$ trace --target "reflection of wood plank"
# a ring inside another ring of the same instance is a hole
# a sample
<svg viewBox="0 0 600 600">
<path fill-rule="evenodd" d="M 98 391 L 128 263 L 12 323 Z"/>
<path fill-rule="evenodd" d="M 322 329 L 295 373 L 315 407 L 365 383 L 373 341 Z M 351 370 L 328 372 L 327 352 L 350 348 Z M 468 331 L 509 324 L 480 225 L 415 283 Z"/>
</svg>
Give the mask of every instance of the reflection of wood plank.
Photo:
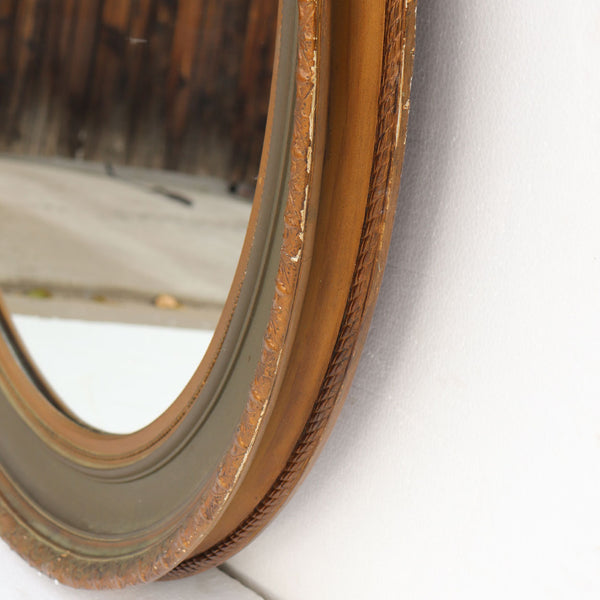
<svg viewBox="0 0 600 600">
<path fill-rule="evenodd" d="M 166 89 L 167 121 L 167 145 L 166 168 L 175 169 L 180 159 L 182 138 L 184 133 L 189 113 L 192 89 L 191 79 L 198 40 L 198 35 L 204 10 L 204 2 L 183 2 L 178 12 L 175 26 L 169 73 L 168 74 Z"/>
<path fill-rule="evenodd" d="M 92 84 L 90 101 L 86 125 L 85 156 L 90 158 L 98 156 L 109 162 L 120 162 L 125 153 L 125 142 L 123 133 L 124 111 L 123 97 L 126 78 L 126 70 L 124 60 L 127 51 L 131 5 L 130 0 L 104 0 L 101 17 L 99 42 L 95 54 L 94 76 Z"/>
<path fill-rule="evenodd" d="M 68 122 L 69 114 L 67 106 L 68 72 L 66 66 L 72 53 L 75 25 L 77 0 L 60 0 L 60 4 L 55 3 L 50 13 L 49 30 L 45 48 L 51 48 L 51 52 L 44 50 L 45 71 L 48 79 L 46 89 L 42 90 L 43 100 L 38 103 L 47 105 L 39 107 L 38 122 L 36 141 L 29 153 L 34 154 L 48 155 L 65 154 L 67 148 L 61 148 L 61 131 L 64 122 Z"/>
<path fill-rule="evenodd" d="M 148 41 L 144 49 L 144 68 L 138 79 L 138 86 L 131 97 L 127 163 L 139 166 L 145 166 L 157 168 L 162 167 L 166 162 L 165 131 L 164 118 L 166 113 L 165 98 L 165 86 L 168 76 L 176 15 L 176 5 L 168 0 L 156 0 L 146 36 Z"/>
<path fill-rule="evenodd" d="M 68 44 L 64 60 L 62 64 L 66 78 L 64 107 L 65 111 L 64 120 L 60 132 L 60 138 L 58 146 L 61 154 L 68 156 L 78 156 L 82 150 L 85 123 L 93 74 L 92 68 L 94 55 L 98 40 L 98 29 L 101 6 L 101 0 L 86 0 L 85 2 L 77 1 L 72 32 L 69 33 L 69 39 L 73 44 Z"/>
<path fill-rule="evenodd" d="M 251 134 L 258 130 L 265 130 L 270 90 L 270 84 L 274 54 L 274 43 L 271 32 L 275 31 L 278 11 L 277 3 L 270 0 L 250 0 L 240 74 L 237 90 L 237 110 L 233 112 L 236 116 L 233 128 L 234 143 L 240 144 L 244 151 L 240 153 L 232 167 L 235 180 L 252 180 L 257 175 L 256 168 L 260 159 L 263 139 Z"/>
<path fill-rule="evenodd" d="M 16 7 L 16 0 L 0 0 L 0 103 L 2 103 L 7 96 L 8 91 L 7 88 L 10 66 L 10 55 L 12 36 L 14 29 L 14 19 Z"/>
<path fill-rule="evenodd" d="M 206 173 L 240 181 L 254 177 L 258 165 L 269 93 L 277 2 L 271 0 L 0 0 L 0 152 L 15 152 L 33 155 L 58 155 L 150 167 L 164 167 L 194 173 Z"/>
<path fill-rule="evenodd" d="M 60 0 L 52 4 L 45 1 L 39 8 L 36 17 L 38 23 L 36 39 L 37 51 L 36 61 L 38 70 L 35 82 L 36 86 L 31 91 L 27 100 L 26 117 L 21 123 L 21 133 L 23 140 L 22 151 L 28 154 L 38 155 L 52 152 L 56 137 L 49 134 L 59 116 L 54 114 L 57 107 L 54 101 L 56 95 L 60 93 L 60 86 L 58 82 L 60 78 L 60 41 L 64 27 L 69 28 L 70 21 L 67 2 Z"/>
<path fill-rule="evenodd" d="M 139 118 L 140 109 L 148 99 L 145 93 L 145 66 L 149 58 L 149 46 L 152 23 L 156 18 L 157 0 L 138 0 L 132 10 L 129 35 L 131 39 L 128 45 L 126 58 L 128 78 L 127 82 L 126 107 L 127 112 L 123 132 L 126 138 L 125 147 L 125 156 L 123 162 L 131 162 L 131 148 L 135 146 L 135 136 L 141 124 Z"/>
<path fill-rule="evenodd" d="M 21 136 L 21 121 L 27 99 L 28 92 L 35 78 L 37 46 L 36 33 L 36 13 L 39 6 L 39 0 L 21 0 L 17 5 L 14 17 L 14 31 L 10 52 L 12 57 L 13 67 L 11 74 L 11 79 L 8 85 L 8 103 L 6 115 L 6 132 L 8 144 L 12 147 L 19 148 Z"/>
<path fill-rule="evenodd" d="M 0 138 L 3 142 L 2 145 L 6 146 L 10 137 L 10 128 L 8 118 L 8 106 L 10 99 L 10 90 L 12 82 L 12 57 L 13 37 L 15 30 L 14 26 L 16 7 L 16 0 L 0 0 Z"/>
</svg>

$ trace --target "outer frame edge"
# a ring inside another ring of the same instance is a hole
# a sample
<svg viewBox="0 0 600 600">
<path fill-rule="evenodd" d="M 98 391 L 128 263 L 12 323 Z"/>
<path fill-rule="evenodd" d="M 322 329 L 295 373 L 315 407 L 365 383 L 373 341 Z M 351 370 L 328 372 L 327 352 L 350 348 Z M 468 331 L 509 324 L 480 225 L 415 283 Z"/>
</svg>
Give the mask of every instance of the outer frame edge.
<svg viewBox="0 0 600 600">
<path fill-rule="evenodd" d="M 171 580 L 196 574 L 223 563 L 250 543 L 271 520 L 287 501 L 308 471 L 326 440 L 340 411 L 357 364 L 361 349 L 365 341 L 382 277 L 390 240 L 405 147 L 416 36 L 416 0 L 387 0 L 386 6 L 383 66 L 379 98 L 377 140 L 372 168 L 369 194 L 358 255 L 351 287 L 335 347 L 318 395 L 304 429 L 285 467 L 269 491 L 245 520 L 228 536 L 203 553 L 185 560 L 162 579 Z"/>
</svg>

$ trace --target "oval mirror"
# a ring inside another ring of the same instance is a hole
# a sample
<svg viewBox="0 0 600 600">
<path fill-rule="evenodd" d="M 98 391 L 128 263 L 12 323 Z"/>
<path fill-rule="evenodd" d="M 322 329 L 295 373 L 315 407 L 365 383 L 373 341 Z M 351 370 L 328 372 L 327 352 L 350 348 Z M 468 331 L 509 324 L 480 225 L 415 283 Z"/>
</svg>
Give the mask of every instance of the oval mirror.
<svg viewBox="0 0 600 600">
<path fill-rule="evenodd" d="M 192 574 L 219 564 L 252 540 L 284 503 L 312 463 L 335 421 L 356 365 L 381 280 L 390 234 L 407 126 L 416 11 L 415 0 L 86 0 L 0 0 L 0 387 L 0 534 L 14 549 L 45 574 L 74 587 L 111 588 Z"/>
<path fill-rule="evenodd" d="M 274 2 L 257 5 L 244 0 L 214 3 L 186 0 L 177 3 L 123 0 L 78 2 L 47 0 L 40 2 L 13 2 L 5 18 L 11 22 L 0 102 L 0 288 L 21 339 L 54 395 L 75 417 L 97 429 L 118 433 L 137 431 L 157 418 L 181 392 L 208 346 L 229 292 L 245 235 L 257 178 L 268 107 L 278 8 Z"/>
</svg>

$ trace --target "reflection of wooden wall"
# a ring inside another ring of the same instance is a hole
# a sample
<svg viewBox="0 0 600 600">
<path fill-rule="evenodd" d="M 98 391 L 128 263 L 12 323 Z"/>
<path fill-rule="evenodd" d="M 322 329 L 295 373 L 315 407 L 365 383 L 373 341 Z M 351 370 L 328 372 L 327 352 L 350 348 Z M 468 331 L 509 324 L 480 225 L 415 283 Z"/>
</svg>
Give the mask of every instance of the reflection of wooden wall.
<svg viewBox="0 0 600 600">
<path fill-rule="evenodd" d="M 0 0 L 0 151 L 31 155 L 57 155 L 126 164 L 167 168 L 196 173 L 210 173 L 237 181 L 253 179 L 257 170 L 267 109 L 273 55 L 277 0 Z"/>
</svg>

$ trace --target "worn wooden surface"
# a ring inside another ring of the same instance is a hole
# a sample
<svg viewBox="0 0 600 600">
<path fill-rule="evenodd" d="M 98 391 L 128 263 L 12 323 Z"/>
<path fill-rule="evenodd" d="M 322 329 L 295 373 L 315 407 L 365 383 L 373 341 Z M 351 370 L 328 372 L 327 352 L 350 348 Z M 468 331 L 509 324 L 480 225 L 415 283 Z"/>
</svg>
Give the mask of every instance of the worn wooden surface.
<svg viewBox="0 0 600 600">
<path fill-rule="evenodd" d="M 278 3 L 271 0 L 0 0 L 0 152 L 34 155 L 73 157 L 116 164 L 126 164 L 216 175 L 234 182 L 253 182 L 258 170 L 268 104 Z"/>
</svg>

